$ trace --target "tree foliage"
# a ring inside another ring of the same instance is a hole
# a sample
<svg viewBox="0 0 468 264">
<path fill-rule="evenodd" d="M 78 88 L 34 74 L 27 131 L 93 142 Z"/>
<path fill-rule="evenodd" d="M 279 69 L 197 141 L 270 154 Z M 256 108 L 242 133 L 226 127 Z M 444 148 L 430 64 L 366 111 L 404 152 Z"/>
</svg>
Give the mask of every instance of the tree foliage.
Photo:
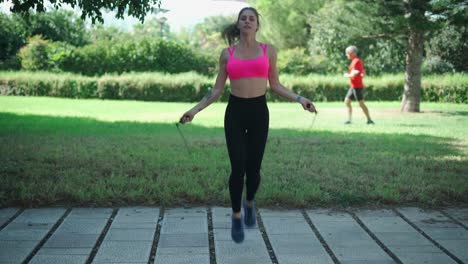
<svg viewBox="0 0 468 264">
<path fill-rule="evenodd" d="M 52 11 L 44 13 L 32 13 L 28 16 L 21 16 L 17 14 L 13 14 L 9 15 L 0 13 L 0 68 L 7 69 L 14 69 L 19 66 L 19 62 L 16 56 L 20 48 L 26 45 L 27 39 L 40 34 L 42 39 L 57 42 L 62 42 L 77 46 L 82 46 L 90 42 L 89 34 L 86 30 L 84 22 L 71 11 Z"/>
<path fill-rule="evenodd" d="M 73 8 L 78 7 L 81 11 L 81 19 L 90 18 L 93 24 L 97 21 L 102 23 L 103 21 L 101 9 L 104 9 L 116 11 L 116 18 L 122 18 L 126 14 L 137 18 L 143 22 L 147 13 L 152 12 L 156 12 L 160 6 L 161 0 L 126 1 L 106 1 L 84 0 L 48 0 L 47 2 L 43 0 L 13 0 L 10 12 L 17 13 L 28 16 L 30 11 L 34 10 L 38 12 L 45 12 L 47 9 L 46 2 L 50 3 L 50 8 L 54 9 L 58 9 L 65 5 L 69 5 Z M 6 0 L 0 0 L 0 3 L 4 2 Z"/>
<path fill-rule="evenodd" d="M 257 8 L 260 14 L 260 34 L 262 38 L 282 49 L 286 49 L 298 47 L 306 47 L 311 33 L 314 29 L 312 25 L 307 21 L 308 17 L 318 11 L 327 1 L 323 0 L 309 1 L 311 0 L 284 0 L 280 1 L 260 0 L 251 0 L 252 5 Z"/>
</svg>

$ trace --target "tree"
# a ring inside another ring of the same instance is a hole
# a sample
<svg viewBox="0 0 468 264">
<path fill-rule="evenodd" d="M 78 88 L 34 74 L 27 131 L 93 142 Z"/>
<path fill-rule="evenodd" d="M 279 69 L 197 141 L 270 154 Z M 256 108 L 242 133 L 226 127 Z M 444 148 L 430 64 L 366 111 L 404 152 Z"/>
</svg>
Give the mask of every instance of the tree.
<svg viewBox="0 0 468 264">
<path fill-rule="evenodd" d="M 219 51 L 227 45 L 226 41 L 222 39 L 221 34 L 225 27 L 235 22 L 238 16 L 212 16 L 206 18 L 200 23 L 195 26 L 193 32 L 192 36 L 194 41 L 193 44 L 196 48 L 200 48 L 212 51 Z"/>
<path fill-rule="evenodd" d="M 160 8 L 161 0 L 126 1 L 106 1 L 84 0 L 49 0 L 51 7 L 58 10 L 63 5 L 69 5 L 73 8 L 77 7 L 81 9 L 81 18 L 84 19 L 88 17 L 92 20 L 92 24 L 98 21 L 102 23 L 103 21 L 101 9 L 116 10 L 116 18 L 122 18 L 126 12 L 130 16 L 136 17 L 142 22 L 143 22 L 147 13 L 158 11 L 155 7 Z M 38 12 L 42 12 L 46 11 L 45 0 L 13 0 L 10 11 L 14 13 L 19 13 L 24 15 L 28 15 L 30 10 L 34 10 Z M 0 0 L 0 3 L 4 2 L 6 0 Z"/>
<path fill-rule="evenodd" d="M 29 37 L 37 35 L 41 35 L 45 39 L 53 41 L 65 42 L 75 46 L 82 46 L 89 43 L 89 38 L 85 26 L 84 21 L 82 20 L 71 11 L 60 10 L 56 10 L 49 12 L 31 14 L 25 17 L 17 15 L 13 15 L 14 22 L 17 24 L 21 24 L 26 31 L 26 35 Z"/>
<path fill-rule="evenodd" d="M 0 13 L 0 69 L 6 69 L 17 68 L 21 65 L 19 61 L 16 57 L 16 54 L 21 47 L 26 43 L 27 36 L 23 27 L 12 20 L 11 17 L 6 15 L 7 14 Z"/>
<path fill-rule="evenodd" d="M 437 28 L 438 22 L 443 21 L 450 21 L 455 24 L 466 24 L 468 16 L 467 11 L 468 4 L 462 0 L 406 0 L 402 1 L 394 0 L 365 0 L 369 4 L 377 4 L 379 21 L 377 26 L 381 31 L 376 37 L 383 36 L 387 37 L 404 35 L 407 39 L 406 52 L 406 59 L 405 82 L 401 106 L 401 110 L 405 112 L 420 112 L 421 85 L 421 68 L 423 60 L 425 38 L 430 31 Z"/>
<path fill-rule="evenodd" d="M 466 63 L 468 60 L 468 26 L 457 26 L 447 23 L 443 23 L 442 27 L 433 33 L 429 42 L 427 42 L 426 49 L 426 57 L 425 62 L 426 66 L 432 62 L 439 62 L 431 66 L 436 68 L 434 72 L 443 71 L 447 66 L 458 72 L 468 72 L 468 64 Z"/>
<path fill-rule="evenodd" d="M 266 39 L 271 43 L 282 49 L 287 49 L 299 47 L 306 47 L 311 33 L 312 27 L 307 20 L 309 16 L 319 10 L 327 1 L 323 0 L 317 0 L 313 1 L 309 0 L 283 0 L 279 1 L 261 0 L 251 0 L 252 5 L 257 8 L 261 16 L 260 19 L 260 37 Z"/>
<path fill-rule="evenodd" d="M 309 42 L 309 47 L 310 53 L 314 56 L 325 57 L 324 65 L 329 72 L 345 71 L 348 62 L 344 53 L 347 46 L 354 45 L 359 48 L 359 55 L 366 63 L 366 73 L 370 75 L 393 72 L 400 72 L 404 70 L 404 63 L 405 43 L 403 37 L 378 37 L 382 31 L 381 27 L 376 27 L 379 23 L 378 6 L 374 4 L 357 1 L 329 1 L 321 9 L 309 16 L 308 22 L 312 30 Z"/>
<path fill-rule="evenodd" d="M 328 7 L 325 14 L 338 12 L 338 15 L 330 17 L 323 15 L 317 19 L 312 19 L 315 23 L 325 25 L 325 28 L 332 28 L 332 31 L 323 31 L 314 35 L 315 39 L 319 38 L 326 47 L 325 51 L 337 43 L 352 40 L 358 45 L 363 44 L 370 48 L 380 43 L 393 44 L 399 50 L 398 46 L 402 43 L 405 50 L 405 81 L 402 99 L 401 110 L 407 112 L 420 112 L 421 82 L 422 75 L 421 71 L 424 54 L 424 48 L 426 39 L 445 22 L 454 25 L 467 25 L 467 2 L 460 0 L 363 0 L 348 1 L 336 0 L 328 3 L 321 11 Z M 398 64 L 398 59 L 393 60 Z"/>
</svg>

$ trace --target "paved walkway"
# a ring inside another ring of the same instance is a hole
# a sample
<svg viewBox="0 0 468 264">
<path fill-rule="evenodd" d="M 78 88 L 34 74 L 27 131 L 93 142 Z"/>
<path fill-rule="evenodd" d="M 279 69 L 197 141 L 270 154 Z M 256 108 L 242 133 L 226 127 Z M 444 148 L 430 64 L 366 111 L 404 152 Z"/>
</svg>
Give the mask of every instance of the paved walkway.
<svg viewBox="0 0 468 264">
<path fill-rule="evenodd" d="M 279 263 L 283 264 L 330 263 L 356 264 L 367 263 L 377 264 L 384 263 L 468 263 L 468 208 L 424 211 L 418 208 L 402 208 L 379 210 L 357 210 L 340 212 L 323 209 L 279 211 L 260 209 L 257 228 L 246 229 L 245 240 L 242 244 L 235 244 L 230 237 L 230 208 L 184 208 L 165 209 L 150 207 L 114 208 L 70 208 L 24 209 L 8 208 L 0 209 L 0 263 L 161 263 L 228 264 L 232 263 L 251 264 Z"/>
</svg>

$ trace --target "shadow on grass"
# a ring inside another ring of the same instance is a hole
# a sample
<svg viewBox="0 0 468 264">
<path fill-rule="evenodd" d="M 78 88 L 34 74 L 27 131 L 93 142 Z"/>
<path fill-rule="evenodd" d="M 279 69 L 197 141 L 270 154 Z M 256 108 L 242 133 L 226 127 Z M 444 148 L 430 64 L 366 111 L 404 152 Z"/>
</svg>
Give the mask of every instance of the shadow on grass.
<svg viewBox="0 0 468 264">
<path fill-rule="evenodd" d="M 430 113 L 436 113 L 447 116 L 468 116 L 468 111 L 427 111 Z"/>
<path fill-rule="evenodd" d="M 209 128 L 191 124 L 180 126 L 193 153 L 188 153 L 174 123 L 105 122 L 89 118 L 57 117 L 0 113 L 0 206 L 84 205 L 88 206 L 139 205 L 187 206 L 196 205 L 229 206 L 227 183 L 230 168 L 225 144 L 223 128 Z M 287 129 L 271 129 L 262 167 L 262 185 L 257 197 L 262 206 L 308 207 L 338 205 L 400 205 L 407 204 L 430 205 L 452 205 L 468 202 L 468 165 L 464 151 L 456 139 L 422 135 L 400 134 L 374 134 L 325 131 L 316 132 Z"/>
</svg>

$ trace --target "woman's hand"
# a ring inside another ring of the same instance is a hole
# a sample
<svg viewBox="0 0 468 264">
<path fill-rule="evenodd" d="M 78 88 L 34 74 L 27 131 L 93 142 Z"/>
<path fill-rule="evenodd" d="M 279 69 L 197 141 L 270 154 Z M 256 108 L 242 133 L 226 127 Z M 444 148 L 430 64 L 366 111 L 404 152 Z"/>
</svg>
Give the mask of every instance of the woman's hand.
<svg viewBox="0 0 468 264">
<path fill-rule="evenodd" d="M 180 118 L 179 123 L 186 124 L 184 123 L 190 122 L 192 121 L 196 113 L 196 111 L 192 110 L 190 110 L 183 114 L 184 115 Z"/>
<path fill-rule="evenodd" d="M 299 95 L 297 101 L 302 105 L 303 109 L 309 111 L 309 112 L 313 112 L 317 113 L 316 109 L 312 102 L 308 99 L 304 97 L 300 96 Z"/>
</svg>

